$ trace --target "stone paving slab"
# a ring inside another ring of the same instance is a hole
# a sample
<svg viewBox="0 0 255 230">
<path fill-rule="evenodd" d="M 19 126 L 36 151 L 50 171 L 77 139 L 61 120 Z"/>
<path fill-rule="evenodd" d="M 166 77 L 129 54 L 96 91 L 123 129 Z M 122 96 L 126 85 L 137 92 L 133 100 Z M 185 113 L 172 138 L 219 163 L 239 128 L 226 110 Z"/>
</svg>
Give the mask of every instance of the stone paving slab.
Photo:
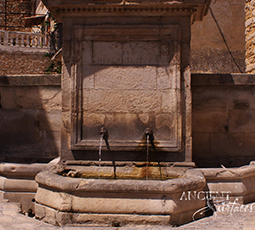
<svg viewBox="0 0 255 230">
<path fill-rule="evenodd" d="M 190 230 L 246 230 L 255 230 L 255 203 L 252 203 L 244 205 L 237 204 L 232 202 L 228 204 L 222 204 L 215 207 L 219 210 L 211 216 L 177 227 L 161 226 L 145 226 L 123 227 L 118 228 L 114 227 L 86 227 L 82 226 L 72 227 L 68 226 L 62 227 L 54 226 L 24 215 L 19 213 L 20 211 L 19 204 L 7 203 L 0 203 L 0 230 L 34 230 L 32 229 L 41 230 L 79 230 L 83 229 L 92 230 L 98 230 L 105 229 L 109 230 L 113 229 L 114 230 L 118 229 L 122 230 L 143 229 L 150 230 L 163 229 Z"/>
</svg>

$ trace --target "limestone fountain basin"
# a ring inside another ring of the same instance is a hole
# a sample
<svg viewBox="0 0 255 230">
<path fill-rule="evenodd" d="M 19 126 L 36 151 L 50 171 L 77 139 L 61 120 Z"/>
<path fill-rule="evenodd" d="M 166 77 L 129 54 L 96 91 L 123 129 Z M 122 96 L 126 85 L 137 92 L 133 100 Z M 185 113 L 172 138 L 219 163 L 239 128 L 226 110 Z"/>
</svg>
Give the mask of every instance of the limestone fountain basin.
<svg viewBox="0 0 255 230">
<path fill-rule="evenodd" d="M 164 180 L 185 177 L 185 171 L 190 168 L 193 168 L 190 163 L 185 164 L 156 162 L 115 162 L 105 161 L 101 163 L 97 161 L 66 161 L 64 168 L 60 175 L 67 177 L 81 178 L 104 179 L 118 179 L 147 180 L 145 179 L 154 180 Z"/>
<path fill-rule="evenodd" d="M 36 218 L 40 219 L 52 224 L 61 226 L 66 225 L 106 226 L 131 226 L 135 224 L 146 225 L 180 225 L 191 221 L 195 213 L 206 206 L 206 200 L 196 199 L 181 199 L 183 193 L 187 193 L 190 191 L 204 191 L 206 186 L 206 179 L 200 171 L 180 168 L 173 170 L 173 173 L 167 175 L 177 175 L 178 171 L 180 178 L 159 180 L 154 179 L 142 180 L 139 178 L 133 179 L 109 179 L 87 178 L 63 176 L 63 172 L 78 172 L 84 165 L 77 166 L 65 164 L 58 164 L 41 172 L 36 176 L 36 180 L 39 186 L 35 199 L 35 212 Z M 106 166 L 102 166 L 102 175 L 104 175 L 104 167 L 108 171 L 110 166 Z M 171 171 L 171 166 L 166 166 L 165 172 Z M 141 167 L 137 165 L 128 166 L 132 169 Z M 127 165 L 121 167 L 128 169 Z"/>
</svg>

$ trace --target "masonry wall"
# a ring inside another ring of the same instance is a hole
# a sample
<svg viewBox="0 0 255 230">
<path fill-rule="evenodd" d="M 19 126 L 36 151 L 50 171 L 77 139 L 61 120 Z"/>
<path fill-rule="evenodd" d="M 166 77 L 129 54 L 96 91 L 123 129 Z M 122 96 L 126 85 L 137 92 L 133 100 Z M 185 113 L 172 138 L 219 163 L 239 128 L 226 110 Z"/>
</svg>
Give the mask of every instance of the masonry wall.
<svg viewBox="0 0 255 230">
<path fill-rule="evenodd" d="M 237 74 L 192 74 L 192 81 L 193 105 L 193 161 L 200 167 L 221 167 L 221 165 L 228 167 L 241 166 L 247 164 L 255 158 L 255 104 L 254 100 L 255 92 L 255 75 Z M 17 76 L 0 76 L 0 84 L 1 88 L 0 95 L 1 100 L 0 111 L 0 161 L 21 162 L 46 162 L 58 156 L 60 149 L 61 99 L 60 75 L 21 75 Z"/>
<path fill-rule="evenodd" d="M 8 30 L 12 31 L 16 30 L 21 31 L 29 31 L 30 29 L 25 27 L 25 22 L 24 18 L 30 16 L 31 14 L 32 7 L 31 2 L 31 0 L 0 0 L 0 30 Z"/>
<path fill-rule="evenodd" d="M 9 162 L 34 163 L 35 162 L 47 162 L 59 156 L 60 144 L 60 129 L 61 107 L 61 98 L 60 75 L 18 75 L 14 76 L 0 76 L 0 131 L 0 161 Z"/>
<path fill-rule="evenodd" d="M 52 63 L 50 62 L 50 58 L 45 56 L 45 52 L 29 52 L 6 50 L 7 51 L 0 50 L 0 75 L 24 74 L 43 74 L 47 72 Z"/>
<path fill-rule="evenodd" d="M 255 45 L 255 1 L 253 0 L 246 0 L 246 4 L 245 8 L 246 14 L 246 24 L 245 22 L 246 30 L 246 69 L 247 73 L 255 73 L 255 51 L 254 53 Z"/>
<path fill-rule="evenodd" d="M 226 167 L 241 166 L 247 164 L 255 158 L 255 104 L 254 100 L 255 92 L 255 75 L 235 74 L 192 74 L 192 81 L 193 105 L 193 159 L 199 167 L 221 167 L 222 164 Z"/>
<path fill-rule="evenodd" d="M 245 0 L 219 0 L 215 1 L 211 1 L 211 8 L 216 21 L 214 19 L 210 10 L 201 22 L 196 22 L 192 25 L 191 55 L 191 65 L 193 73 L 240 73 L 240 70 L 245 73 Z M 225 40 L 234 58 L 232 58 L 228 50 L 216 23 L 217 22 L 221 30 Z"/>
</svg>

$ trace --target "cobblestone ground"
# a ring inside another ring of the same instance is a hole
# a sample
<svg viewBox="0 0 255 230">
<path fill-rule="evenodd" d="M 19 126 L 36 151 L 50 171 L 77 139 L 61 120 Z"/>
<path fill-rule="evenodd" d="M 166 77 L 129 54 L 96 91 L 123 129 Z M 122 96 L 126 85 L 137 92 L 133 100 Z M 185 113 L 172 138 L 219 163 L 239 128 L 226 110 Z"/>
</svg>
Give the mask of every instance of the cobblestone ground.
<svg viewBox="0 0 255 230">
<path fill-rule="evenodd" d="M 201 219 L 179 227 L 177 227 L 147 226 L 141 226 L 127 227 L 115 228 L 111 227 L 107 228 L 103 227 L 59 227 L 50 225 L 43 222 L 27 216 L 18 213 L 19 209 L 16 204 L 8 203 L 0 203 L 0 230 L 64 230 L 99 229 L 121 229 L 125 230 L 134 229 L 165 229 L 188 230 L 227 230 L 255 230 L 255 203 L 244 205 L 238 205 L 232 202 L 233 203 L 222 205 L 217 205 L 217 211 L 212 216 Z"/>
</svg>

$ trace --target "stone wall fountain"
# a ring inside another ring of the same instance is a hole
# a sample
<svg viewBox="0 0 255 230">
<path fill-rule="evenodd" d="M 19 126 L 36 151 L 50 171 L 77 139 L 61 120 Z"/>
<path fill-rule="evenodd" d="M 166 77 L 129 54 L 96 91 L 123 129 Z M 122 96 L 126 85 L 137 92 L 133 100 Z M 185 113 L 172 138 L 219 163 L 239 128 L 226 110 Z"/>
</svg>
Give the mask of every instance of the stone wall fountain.
<svg viewBox="0 0 255 230">
<path fill-rule="evenodd" d="M 207 204 L 205 200 L 197 200 L 180 202 L 182 192 L 192 190 L 201 191 L 205 189 L 206 183 L 201 172 L 188 170 L 194 166 L 192 158 L 191 114 L 190 63 L 190 32 L 192 22 L 203 19 L 211 0 L 154 1 L 156 0 L 105 1 L 77 0 L 73 1 L 59 0 L 61 1 L 44 0 L 45 5 L 49 8 L 55 19 L 63 24 L 62 119 L 61 157 L 62 163 L 38 174 L 36 179 L 39 185 L 36 197 L 35 213 L 37 217 L 53 224 L 89 224 L 110 225 L 114 223 L 121 226 L 131 224 L 180 224 L 191 221 L 194 213 Z"/>
</svg>

